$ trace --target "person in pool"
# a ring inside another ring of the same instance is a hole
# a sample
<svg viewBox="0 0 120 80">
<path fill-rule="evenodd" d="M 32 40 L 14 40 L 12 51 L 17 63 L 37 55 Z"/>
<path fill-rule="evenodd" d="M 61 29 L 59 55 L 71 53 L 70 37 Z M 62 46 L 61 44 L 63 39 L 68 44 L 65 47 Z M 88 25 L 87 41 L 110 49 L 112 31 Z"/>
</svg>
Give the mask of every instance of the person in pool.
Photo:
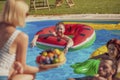
<svg viewBox="0 0 120 80">
<path fill-rule="evenodd" d="M 109 40 L 106 45 L 108 50 L 109 51 L 105 53 L 94 57 L 92 58 L 96 59 L 105 59 L 109 58 L 113 59 L 117 62 L 118 70 L 117 72 L 120 72 L 120 40 L 114 38 L 110 40 Z"/>
<path fill-rule="evenodd" d="M 98 70 L 98 74 L 95 76 L 88 76 L 80 78 L 70 78 L 66 80 L 120 80 L 120 79 L 119 79 L 115 77 L 117 70 L 117 68 L 116 61 L 115 61 L 111 59 L 104 59 L 100 60 L 100 62 Z"/>
<path fill-rule="evenodd" d="M 37 41 L 38 37 L 49 36 L 55 36 L 59 39 L 64 39 L 67 43 L 64 50 L 65 55 L 67 53 L 69 48 L 73 46 L 74 43 L 72 39 L 66 35 L 64 35 L 65 29 L 64 23 L 63 22 L 59 22 L 56 24 L 55 31 L 56 32 L 50 32 L 50 34 L 46 34 L 40 35 L 39 34 L 35 35 L 31 43 L 32 48 L 33 47 L 36 46 L 36 39 Z"/>
<path fill-rule="evenodd" d="M 110 39 L 106 44 L 108 50 L 109 51 L 105 53 L 91 58 L 89 59 L 101 59 L 99 60 L 106 59 L 112 59 L 116 62 L 117 66 L 118 70 L 117 68 L 117 73 L 119 73 L 120 71 L 120 40 L 116 39 Z M 87 64 L 88 64 L 88 63 L 87 62 Z"/>
</svg>

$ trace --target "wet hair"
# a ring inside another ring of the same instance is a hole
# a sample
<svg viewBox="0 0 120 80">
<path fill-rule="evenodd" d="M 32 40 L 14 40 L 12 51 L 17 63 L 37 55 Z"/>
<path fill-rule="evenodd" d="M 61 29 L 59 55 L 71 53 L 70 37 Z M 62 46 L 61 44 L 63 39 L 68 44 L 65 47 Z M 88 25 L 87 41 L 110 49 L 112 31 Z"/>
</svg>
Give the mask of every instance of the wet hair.
<svg viewBox="0 0 120 80">
<path fill-rule="evenodd" d="M 55 25 L 57 26 L 60 25 L 64 25 L 64 23 L 63 22 L 59 22 Z"/>
<path fill-rule="evenodd" d="M 6 2 L 4 8 L 2 12 L 1 18 L 1 22 L 3 22 L 7 24 L 9 24 L 15 26 L 19 26 L 23 27 L 25 23 L 26 14 L 28 11 L 29 7 L 28 6 L 24 1 L 25 0 L 6 0 Z"/>
<path fill-rule="evenodd" d="M 120 58 L 120 40 L 114 38 L 110 40 L 109 40 L 106 45 L 107 47 L 111 44 L 114 44 L 118 51 L 116 58 L 116 60 L 119 60 Z"/>
</svg>

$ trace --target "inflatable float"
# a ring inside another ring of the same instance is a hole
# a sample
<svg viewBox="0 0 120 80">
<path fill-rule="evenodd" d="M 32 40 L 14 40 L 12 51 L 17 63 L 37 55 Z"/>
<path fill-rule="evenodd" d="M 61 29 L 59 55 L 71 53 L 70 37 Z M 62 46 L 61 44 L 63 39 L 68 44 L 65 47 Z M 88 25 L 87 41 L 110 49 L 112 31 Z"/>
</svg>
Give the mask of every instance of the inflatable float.
<svg viewBox="0 0 120 80">
<path fill-rule="evenodd" d="M 71 66 L 73 69 L 74 73 L 79 74 L 84 74 L 88 76 L 96 76 L 98 72 L 100 62 L 99 58 L 98 60 L 96 59 L 89 59 L 83 62 L 79 62 L 71 65 Z"/>
<path fill-rule="evenodd" d="M 106 45 L 104 45 L 100 47 L 93 52 L 90 57 L 92 58 L 93 57 L 98 55 L 103 54 L 108 51 Z M 120 78 L 120 72 L 118 73 L 117 73 L 116 77 L 119 78 Z"/>
<path fill-rule="evenodd" d="M 115 24 L 111 23 L 112 24 L 108 23 L 100 23 L 86 22 L 68 22 L 66 21 L 63 23 L 68 24 L 70 23 L 75 24 L 85 24 L 91 26 L 93 29 L 98 30 L 104 29 L 107 30 L 120 30 L 120 23 L 113 23 Z"/>
<path fill-rule="evenodd" d="M 108 51 L 106 45 L 104 45 L 98 48 L 92 53 L 90 57 L 91 57 L 91 58 L 101 54 L 103 54 Z"/>
<path fill-rule="evenodd" d="M 69 36 L 70 37 L 71 37 L 74 42 L 74 45 L 69 50 L 73 51 L 74 50 L 78 50 L 82 48 L 88 47 L 89 46 L 94 42 L 96 37 L 95 32 L 95 30 L 91 27 L 87 25 L 81 24 L 65 24 L 65 32 L 64 34 Z M 39 37 L 37 40 L 37 46 L 40 48 L 45 49 L 49 48 L 47 49 L 52 48 L 57 48 L 61 49 L 65 47 L 66 43 L 66 41 L 62 39 L 58 40 L 57 37 L 53 36 L 48 36 L 50 37 Z M 37 34 L 49 34 L 50 32 L 54 32 L 55 28 L 55 26 L 49 26 L 51 27 L 44 28 L 36 33 Z"/>
</svg>

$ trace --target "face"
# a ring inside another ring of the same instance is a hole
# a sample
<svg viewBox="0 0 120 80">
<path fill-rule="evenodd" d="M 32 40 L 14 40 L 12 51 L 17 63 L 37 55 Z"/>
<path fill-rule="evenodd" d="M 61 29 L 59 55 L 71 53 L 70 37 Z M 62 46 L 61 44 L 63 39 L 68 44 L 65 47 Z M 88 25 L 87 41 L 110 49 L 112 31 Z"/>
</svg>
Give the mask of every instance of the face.
<svg viewBox="0 0 120 80">
<path fill-rule="evenodd" d="M 110 57 L 115 58 L 116 58 L 117 54 L 117 49 L 114 44 L 109 44 L 108 47 L 108 53 Z"/>
<path fill-rule="evenodd" d="M 104 60 L 106 61 L 102 61 L 100 64 L 98 72 L 99 76 L 106 78 L 108 78 L 108 77 L 113 75 L 114 71 L 112 68 L 112 61 L 108 60 Z"/>
<path fill-rule="evenodd" d="M 56 31 L 57 35 L 61 36 L 62 35 L 64 34 L 65 30 L 64 25 L 60 24 L 57 26 L 56 27 Z"/>
</svg>

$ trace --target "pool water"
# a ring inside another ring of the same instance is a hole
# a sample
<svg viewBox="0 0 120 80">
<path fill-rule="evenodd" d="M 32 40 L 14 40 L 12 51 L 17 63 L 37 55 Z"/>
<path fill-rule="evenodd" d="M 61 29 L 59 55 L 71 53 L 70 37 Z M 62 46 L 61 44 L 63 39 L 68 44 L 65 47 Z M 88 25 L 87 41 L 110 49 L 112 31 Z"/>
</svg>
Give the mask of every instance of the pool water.
<svg viewBox="0 0 120 80">
<path fill-rule="evenodd" d="M 79 50 L 72 52 L 68 52 L 66 56 L 67 60 L 66 64 L 63 65 L 57 68 L 52 69 L 44 72 L 37 73 L 36 80 L 66 80 L 67 78 L 80 77 L 85 76 L 81 74 L 75 74 L 74 75 L 73 70 L 74 69 L 70 68 L 70 65 L 75 63 L 76 62 L 80 62 L 84 61 L 89 58 L 89 57 L 92 53 L 95 50 L 99 47 L 105 44 L 108 40 L 112 38 L 116 38 L 120 39 L 120 30 L 96 30 L 96 39 L 94 43 L 94 44 L 87 48 Z M 36 56 L 38 56 L 41 51 L 43 51 L 43 50 L 36 47 L 32 48 L 30 46 L 30 42 L 32 41 L 33 37 L 34 36 L 36 32 L 45 27 L 51 26 L 56 24 L 56 23 L 60 21 L 61 20 L 48 20 L 44 21 L 39 21 L 27 22 L 25 28 L 17 28 L 20 30 L 24 32 L 29 35 L 29 44 L 27 54 L 27 64 L 31 65 L 32 66 L 37 66 L 35 62 Z"/>
</svg>

